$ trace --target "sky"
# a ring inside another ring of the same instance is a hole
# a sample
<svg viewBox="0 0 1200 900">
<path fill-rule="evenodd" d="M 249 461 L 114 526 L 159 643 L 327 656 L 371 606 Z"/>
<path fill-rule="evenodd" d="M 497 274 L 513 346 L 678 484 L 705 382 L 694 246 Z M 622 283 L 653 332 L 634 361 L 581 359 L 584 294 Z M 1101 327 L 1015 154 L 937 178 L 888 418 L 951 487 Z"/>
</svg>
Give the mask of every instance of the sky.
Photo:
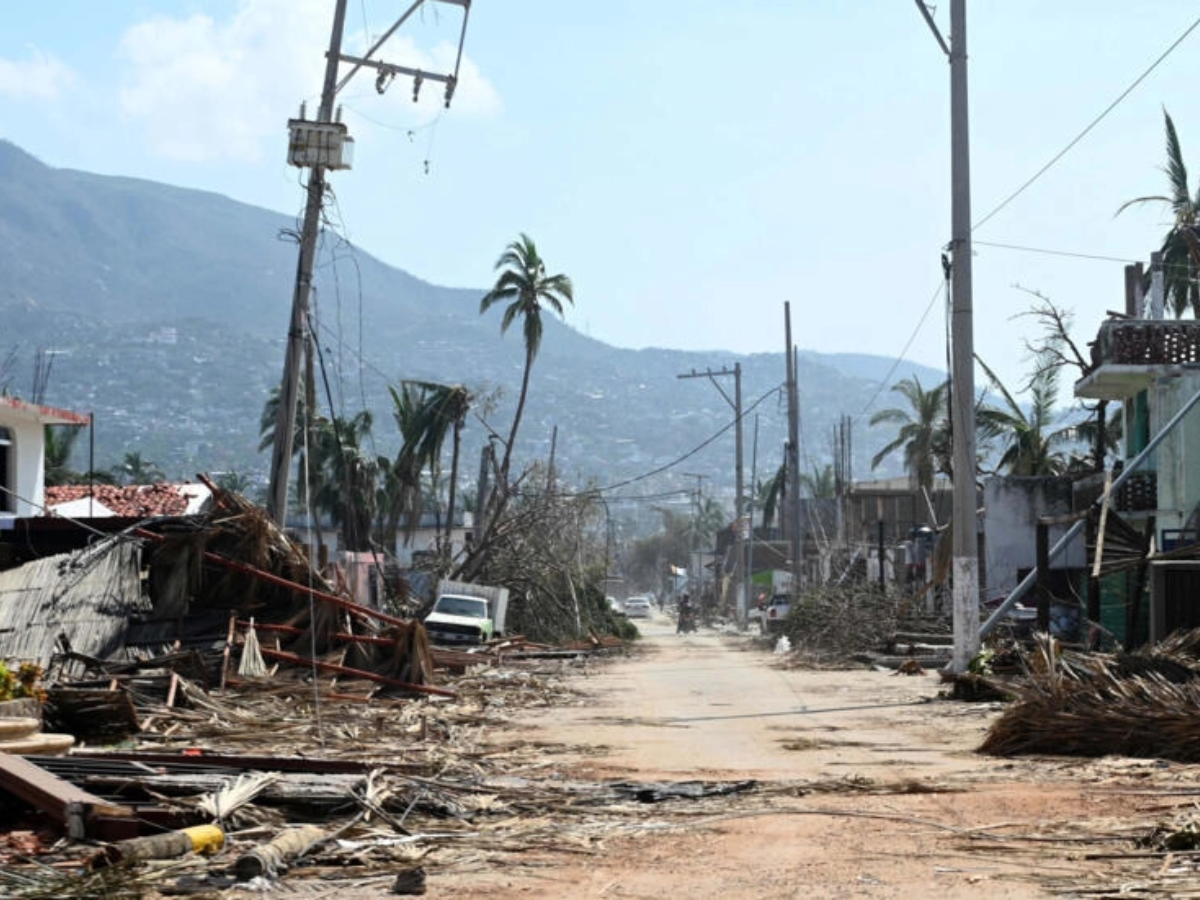
<svg viewBox="0 0 1200 900">
<path fill-rule="evenodd" d="M 551 271 L 570 274 L 576 289 L 568 324 L 615 346 L 671 348 L 746 353 L 783 351 L 783 303 L 791 302 L 795 343 L 803 350 L 878 354 L 945 368 L 946 325 L 940 254 L 950 235 L 949 65 L 913 2 L 905 0 L 790 0 L 584 3 L 475 0 L 470 11 L 459 87 L 448 111 L 436 84 L 426 83 L 414 104 L 411 79 L 398 78 L 380 95 L 371 72 L 357 75 L 338 97 L 355 144 L 355 167 L 331 177 L 344 233 L 359 248 L 436 285 L 487 288 L 502 248 L 522 231 L 534 238 Z M 143 178 L 206 190 L 293 215 L 304 203 L 298 172 L 286 164 L 287 119 L 318 100 L 334 0 L 58 0 L 21 6 L 0 28 L 0 134 L 52 166 Z M 1014 391 L 1031 368 L 1024 344 L 1040 333 L 1026 313 L 1036 290 L 1073 314 L 1078 342 L 1092 339 L 1107 310 L 1122 310 L 1124 263 L 1148 258 L 1171 223 L 1167 209 L 1153 203 L 1115 214 L 1125 200 L 1165 192 L 1163 109 L 1170 111 L 1200 183 L 1200 36 L 1198 27 L 1055 165 L 973 233 L 975 350 Z M 1175 0 L 976 1 L 968 3 L 972 220 L 978 223 L 1059 153 L 1200 19 L 1200 4 Z M 452 67 L 462 21 L 460 6 L 429 1 L 378 51 L 384 61 L 437 72 Z M 394 23 L 411 0 L 349 0 L 344 50 L 357 53 Z M 949 1 L 933 13 L 943 34 L 949 31 Z M 281 333 L 286 326 L 291 293 L 280 298 Z"/>
</svg>

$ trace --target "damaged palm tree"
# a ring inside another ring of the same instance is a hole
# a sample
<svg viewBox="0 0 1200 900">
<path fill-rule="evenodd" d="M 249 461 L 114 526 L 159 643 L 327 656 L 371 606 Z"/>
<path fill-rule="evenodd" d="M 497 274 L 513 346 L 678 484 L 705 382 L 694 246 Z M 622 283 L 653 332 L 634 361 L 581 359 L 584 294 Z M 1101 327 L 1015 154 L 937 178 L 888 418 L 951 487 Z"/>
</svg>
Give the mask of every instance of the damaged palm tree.
<svg viewBox="0 0 1200 900">
<path fill-rule="evenodd" d="M 504 514 L 491 530 L 485 561 L 477 580 L 507 586 L 513 595 L 508 612 L 508 631 L 526 635 L 533 640 L 554 642 L 595 633 L 615 633 L 617 624 L 603 594 L 605 555 L 604 515 L 597 494 L 565 495 L 557 491 L 531 488 L 517 492 Z M 528 485 L 545 485 L 544 471 L 536 465 L 521 481 Z"/>
</svg>

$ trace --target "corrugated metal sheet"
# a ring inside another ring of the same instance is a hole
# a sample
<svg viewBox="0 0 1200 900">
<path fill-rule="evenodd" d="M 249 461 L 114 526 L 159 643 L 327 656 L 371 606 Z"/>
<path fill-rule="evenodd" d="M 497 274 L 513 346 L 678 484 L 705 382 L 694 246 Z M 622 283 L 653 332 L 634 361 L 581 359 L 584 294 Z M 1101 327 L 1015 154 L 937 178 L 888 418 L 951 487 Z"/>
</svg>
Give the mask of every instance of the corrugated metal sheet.
<svg viewBox="0 0 1200 900">
<path fill-rule="evenodd" d="M 140 545 L 123 536 L 115 536 L 80 552 L 44 558 L 0 573 L 0 659 L 15 661 L 34 661 L 47 666 L 61 636 L 65 636 L 72 650 L 104 659 L 123 645 L 130 616 L 148 614 L 150 603 L 142 596 L 140 578 Z"/>
</svg>

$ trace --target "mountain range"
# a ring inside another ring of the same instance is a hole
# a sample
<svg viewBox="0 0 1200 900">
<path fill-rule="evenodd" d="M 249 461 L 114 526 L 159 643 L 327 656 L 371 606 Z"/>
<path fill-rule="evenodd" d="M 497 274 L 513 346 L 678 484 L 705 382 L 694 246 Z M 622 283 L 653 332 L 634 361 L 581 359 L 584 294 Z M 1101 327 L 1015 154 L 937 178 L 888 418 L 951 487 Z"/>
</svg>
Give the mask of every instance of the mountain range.
<svg viewBox="0 0 1200 900">
<path fill-rule="evenodd" d="M 133 450 L 174 478 L 231 470 L 265 481 L 269 457 L 257 450 L 262 405 L 280 378 L 297 255 L 295 219 L 213 194 L 134 179 L 51 168 L 12 144 L 0 140 L 0 365 L 0 388 L 30 399 L 36 358 L 42 359 L 41 402 L 95 414 L 95 467 L 107 468 Z M 561 477 L 576 484 L 632 481 L 625 494 L 651 494 L 693 485 L 696 473 L 710 479 L 704 490 L 732 502 L 734 445 L 732 423 L 732 410 L 706 379 L 679 379 L 690 371 L 742 366 L 747 481 L 757 440 L 757 471 L 760 481 L 779 467 L 786 430 L 785 406 L 777 389 L 785 380 L 782 306 L 777 329 L 781 352 L 754 354 L 617 348 L 579 333 L 548 314 L 516 457 L 518 464 L 546 458 L 557 426 L 556 465 Z M 435 286 L 383 263 L 326 230 L 319 250 L 313 304 L 327 396 L 339 416 L 371 409 L 375 452 L 392 456 L 400 443 L 386 388 L 408 378 L 465 384 L 481 399 L 476 408 L 497 431 L 505 433 L 520 382 L 523 348 L 518 327 L 502 338 L 498 313 L 478 314 L 483 291 Z M 943 377 L 933 369 L 873 356 L 801 351 L 798 365 L 803 445 L 809 467 L 830 461 L 833 429 L 841 414 L 858 415 L 896 381 L 915 372 L 927 386 Z M 872 433 L 860 417 L 853 437 L 854 476 L 869 477 L 869 458 L 895 433 Z M 484 422 L 472 417 L 464 434 L 464 449 L 471 460 L 487 437 Z M 731 378 L 721 384 L 732 395 Z"/>
</svg>

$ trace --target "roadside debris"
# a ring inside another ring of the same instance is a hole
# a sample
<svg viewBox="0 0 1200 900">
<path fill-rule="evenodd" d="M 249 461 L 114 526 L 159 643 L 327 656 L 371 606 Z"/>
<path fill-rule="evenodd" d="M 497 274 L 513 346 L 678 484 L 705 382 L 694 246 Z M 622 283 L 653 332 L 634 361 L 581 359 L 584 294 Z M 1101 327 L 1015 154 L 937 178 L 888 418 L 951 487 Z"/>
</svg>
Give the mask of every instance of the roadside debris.
<svg viewBox="0 0 1200 900">
<path fill-rule="evenodd" d="M 1034 753 L 1095 757 L 1111 754 L 1189 762 L 1200 762 L 1200 630 L 1180 634 L 1138 652 L 1111 654 L 1086 653 L 1063 649 L 1056 640 L 1041 635 L 1032 654 L 1027 658 L 1025 678 L 1004 684 L 1017 699 L 993 725 L 980 749 L 986 753 L 1005 756 Z"/>
</svg>

